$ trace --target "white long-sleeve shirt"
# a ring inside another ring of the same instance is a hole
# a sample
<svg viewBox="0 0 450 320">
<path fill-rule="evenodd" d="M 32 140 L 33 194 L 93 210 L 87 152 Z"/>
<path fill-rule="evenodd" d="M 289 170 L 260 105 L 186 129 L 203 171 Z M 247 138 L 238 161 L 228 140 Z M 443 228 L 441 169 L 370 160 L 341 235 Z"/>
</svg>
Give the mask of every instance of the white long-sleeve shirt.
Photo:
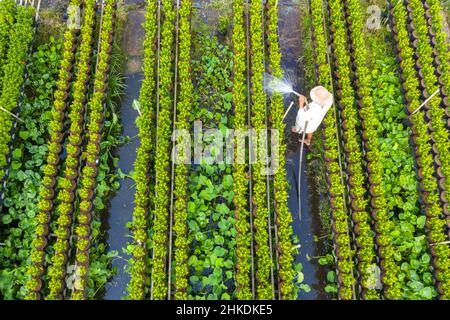
<svg viewBox="0 0 450 320">
<path fill-rule="evenodd" d="M 329 104 L 322 106 L 314 102 L 310 103 L 303 108 L 300 108 L 297 115 L 296 120 L 295 128 L 296 132 L 301 133 L 305 130 L 306 125 L 306 131 L 307 134 L 315 132 L 323 120 L 326 114 L 332 105 L 332 100 Z M 307 127 L 306 123 L 307 121 Z"/>
</svg>

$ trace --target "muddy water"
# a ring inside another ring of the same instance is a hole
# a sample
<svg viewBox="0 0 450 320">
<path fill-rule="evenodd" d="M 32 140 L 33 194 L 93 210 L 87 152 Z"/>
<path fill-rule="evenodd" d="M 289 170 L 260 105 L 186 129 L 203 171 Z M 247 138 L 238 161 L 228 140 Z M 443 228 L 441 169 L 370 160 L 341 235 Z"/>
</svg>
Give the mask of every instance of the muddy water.
<svg viewBox="0 0 450 320">
<path fill-rule="evenodd" d="M 144 21 L 145 9 L 134 9 L 127 12 L 127 21 L 124 28 L 123 45 L 123 49 L 129 58 L 126 65 L 126 91 L 120 109 L 120 116 L 123 127 L 123 135 L 131 137 L 131 141 L 117 149 L 117 155 L 119 158 L 119 166 L 124 173 L 128 173 L 133 170 L 134 164 L 136 157 L 136 150 L 139 144 L 139 139 L 135 136 L 139 133 L 135 123 L 137 115 L 137 111 L 132 108 L 133 100 L 138 99 L 143 77 L 142 70 L 143 51 L 142 45 L 145 35 L 142 25 Z M 130 232 L 125 225 L 132 220 L 134 205 L 135 182 L 129 178 L 121 181 L 120 188 L 111 200 L 111 204 L 107 221 L 107 242 L 110 250 L 118 250 L 120 258 L 113 260 L 113 267 L 117 267 L 118 272 L 110 282 L 106 285 L 104 299 L 109 300 L 117 300 L 126 295 L 126 288 L 130 278 L 124 269 L 127 265 L 128 256 L 121 250 L 131 241 Z M 137 0 L 127 1 L 131 4 L 136 4 Z"/>
<path fill-rule="evenodd" d="M 300 166 L 300 149 L 299 136 L 291 133 L 290 128 L 295 124 L 296 112 L 294 107 L 286 118 L 286 132 L 287 142 L 286 167 L 288 182 L 291 187 L 289 191 L 288 205 L 293 217 L 293 228 L 300 241 L 299 253 L 295 258 L 296 263 L 302 263 L 305 283 L 312 287 L 309 293 L 299 291 L 299 299 L 326 299 L 326 294 L 322 291 L 326 284 L 326 270 L 318 264 L 316 259 L 309 261 L 308 257 L 315 257 L 323 254 L 324 250 L 322 243 L 314 243 L 314 235 L 320 235 L 321 231 L 319 212 L 319 196 L 315 191 L 313 177 L 308 176 L 306 169 L 306 157 L 307 151 L 305 147 L 301 161 L 301 168 L 300 185 L 298 181 Z M 303 13 L 299 12 L 300 8 L 298 1 L 292 0 L 279 0 L 279 32 L 282 55 L 282 66 L 288 78 L 292 80 L 295 90 L 307 96 L 305 92 L 302 70 L 298 64 L 298 59 L 302 56 L 300 22 L 301 17 Z M 289 95 L 285 100 L 285 110 L 293 100 L 296 108 L 298 106 L 297 98 Z M 301 204 L 299 209 L 299 194 Z"/>
</svg>

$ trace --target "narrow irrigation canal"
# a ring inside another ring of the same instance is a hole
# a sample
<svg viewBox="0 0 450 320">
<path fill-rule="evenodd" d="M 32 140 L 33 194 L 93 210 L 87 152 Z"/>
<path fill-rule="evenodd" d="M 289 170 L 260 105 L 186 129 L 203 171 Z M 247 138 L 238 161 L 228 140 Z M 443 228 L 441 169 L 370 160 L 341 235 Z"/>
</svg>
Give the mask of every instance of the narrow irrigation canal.
<svg viewBox="0 0 450 320">
<path fill-rule="evenodd" d="M 132 171 L 136 157 L 136 151 L 139 144 L 137 135 L 138 131 L 135 123 L 138 113 L 133 107 L 133 101 L 138 99 L 143 77 L 142 69 L 143 51 L 142 45 L 145 35 L 142 25 L 145 17 L 145 1 L 127 0 L 126 4 L 130 4 L 124 29 L 122 48 L 128 57 L 125 74 L 125 81 L 126 89 L 120 109 L 120 113 L 123 129 L 123 135 L 129 137 L 130 141 L 118 149 L 119 165 L 123 173 L 127 174 Z M 129 256 L 122 251 L 130 240 L 130 232 L 126 226 L 132 219 L 134 207 L 134 180 L 125 177 L 120 184 L 120 188 L 111 200 L 107 224 L 107 242 L 110 249 L 118 252 L 119 257 L 113 260 L 112 266 L 117 268 L 117 273 L 110 282 L 106 285 L 104 299 L 111 300 L 118 300 L 126 295 L 126 288 L 130 278 L 129 274 L 125 270 Z"/>
<path fill-rule="evenodd" d="M 298 104 L 296 96 L 290 95 L 285 98 L 285 110 L 294 101 L 294 107 L 285 118 L 286 130 L 285 134 L 287 138 L 286 169 L 288 180 L 290 186 L 288 202 L 289 208 L 293 216 L 293 229 L 299 240 L 299 251 L 294 262 L 302 264 L 306 283 L 311 287 L 311 291 L 299 290 L 298 299 L 326 299 L 326 295 L 323 290 L 326 285 L 326 270 L 313 258 L 324 254 L 324 247 L 322 243 L 314 241 L 314 237 L 321 235 L 321 225 L 319 213 L 319 198 L 314 183 L 314 179 L 307 170 L 307 159 L 308 149 L 304 147 L 302 159 L 300 161 L 300 150 L 301 144 L 298 140 L 299 136 L 291 132 L 291 126 L 295 126 L 296 112 Z M 293 84 L 296 91 L 308 96 L 301 66 L 301 58 L 303 54 L 302 41 L 302 35 L 300 26 L 303 15 L 299 1 L 293 0 L 279 0 L 279 35 L 282 54 L 282 65 L 286 78 Z M 299 209 L 299 199 L 301 204 Z"/>
</svg>

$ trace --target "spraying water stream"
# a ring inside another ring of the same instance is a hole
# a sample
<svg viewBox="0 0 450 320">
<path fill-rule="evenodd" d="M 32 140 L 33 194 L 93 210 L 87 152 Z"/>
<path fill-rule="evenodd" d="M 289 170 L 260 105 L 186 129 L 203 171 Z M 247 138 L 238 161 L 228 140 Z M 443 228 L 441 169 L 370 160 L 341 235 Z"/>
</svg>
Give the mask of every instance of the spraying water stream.
<svg viewBox="0 0 450 320">
<path fill-rule="evenodd" d="M 283 95 L 291 94 L 292 93 L 298 96 L 300 96 L 300 94 L 293 90 L 293 81 L 291 81 L 286 77 L 282 79 L 274 77 L 270 74 L 266 73 L 264 75 L 264 88 L 265 92 L 269 94 L 274 94 L 272 93 L 277 92 Z"/>
</svg>

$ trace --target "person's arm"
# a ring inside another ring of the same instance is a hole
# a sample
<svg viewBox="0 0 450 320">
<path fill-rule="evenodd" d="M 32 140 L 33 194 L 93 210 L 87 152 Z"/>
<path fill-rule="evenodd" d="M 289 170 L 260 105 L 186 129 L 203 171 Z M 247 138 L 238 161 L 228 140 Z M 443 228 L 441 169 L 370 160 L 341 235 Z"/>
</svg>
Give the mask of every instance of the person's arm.
<svg viewBox="0 0 450 320">
<path fill-rule="evenodd" d="M 329 110 L 333 104 L 333 102 L 330 103 L 321 107 L 319 107 L 314 110 L 314 114 L 312 116 L 315 120 L 317 124 L 317 127 L 321 123 Z"/>
<path fill-rule="evenodd" d="M 330 101 L 332 102 L 324 106 L 323 106 L 322 110 L 323 108 L 323 115 L 324 117 L 333 104 L 333 101 Z"/>
<path fill-rule="evenodd" d="M 301 110 L 304 106 L 307 100 L 305 96 L 301 95 L 300 94 L 299 101 L 299 107 Z"/>
</svg>

